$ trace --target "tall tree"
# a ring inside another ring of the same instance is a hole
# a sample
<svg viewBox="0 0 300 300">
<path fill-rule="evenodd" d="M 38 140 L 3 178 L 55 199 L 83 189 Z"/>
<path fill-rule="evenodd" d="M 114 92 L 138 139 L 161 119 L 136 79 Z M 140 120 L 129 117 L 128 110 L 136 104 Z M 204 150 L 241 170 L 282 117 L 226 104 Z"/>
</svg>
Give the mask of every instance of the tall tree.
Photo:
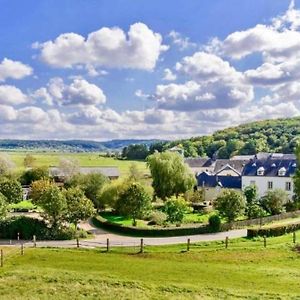
<svg viewBox="0 0 300 300">
<path fill-rule="evenodd" d="M 147 193 L 142 185 L 138 183 L 131 183 L 128 187 L 120 196 L 116 206 L 117 211 L 121 214 L 133 218 L 133 225 L 136 226 L 136 218 L 142 218 L 150 211 L 151 207 L 151 197 Z"/>
<path fill-rule="evenodd" d="M 29 154 L 25 154 L 27 155 L 24 158 L 24 159 L 23 163 L 25 168 L 31 168 L 33 167 L 36 160 L 36 159 L 33 155 Z"/>
<path fill-rule="evenodd" d="M 0 182 L 0 193 L 2 193 L 5 197 L 8 203 L 17 203 L 23 200 L 23 192 L 22 187 L 19 181 L 12 179 L 5 179 Z"/>
<path fill-rule="evenodd" d="M 87 219 L 92 216 L 95 212 L 94 206 L 92 202 L 85 196 L 83 191 L 81 189 L 77 188 L 71 188 L 67 190 L 66 190 L 64 194 L 66 199 L 67 205 L 67 209 L 66 218 L 70 223 L 74 224 L 74 225 L 76 229 L 79 222 Z"/>
<path fill-rule="evenodd" d="M 103 175 L 98 173 L 92 173 L 90 174 L 77 174 L 72 177 L 66 182 L 65 187 L 69 188 L 72 187 L 79 187 L 84 193 L 86 197 L 92 201 L 97 209 L 101 208 L 101 203 L 98 203 L 99 195 L 104 184 L 109 181 L 109 179 Z"/>
<path fill-rule="evenodd" d="M 46 191 L 49 188 L 54 186 L 54 183 L 47 179 L 39 179 L 41 180 L 34 181 L 31 185 L 30 191 L 30 195 L 29 195 L 33 202 L 33 203 L 38 204 L 39 201 L 41 197 Z"/>
<path fill-rule="evenodd" d="M 43 211 L 43 217 L 47 220 L 48 220 L 52 228 L 59 228 L 62 224 L 62 222 L 66 220 L 67 216 L 67 204 L 65 196 L 60 189 L 56 186 L 51 186 L 43 193 L 39 199 L 38 204 L 42 207 Z"/>
<path fill-rule="evenodd" d="M 61 158 L 59 162 L 59 168 L 64 175 L 65 178 L 68 179 L 77 174 L 79 174 L 80 170 L 80 167 L 79 162 L 77 159 L 73 158 L 69 158 L 63 157 L 65 158 Z"/>
<path fill-rule="evenodd" d="M 232 189 L 225 189 L 216 199 L 214 202 L 214 207 L 218 210 L 220 215 L 224 217 L 230 222 L 234 221 L 236 218 L 244 213 L 246 205 L 246 201 L 244 196 L 240 193 Z"/>
<path fill-rule="evenodd" d="M 7 205 L 6 198 L 1 192 L 0 194 L 0 219 L 2 219 L 6 217 L 7 213 Z"/>
<path fill-rule="evenodd" d="M 155 153 L 147 157 L 147 163 L 150 169 L 153 180 L 152 186 L 154 187 L 155 196 L 162 198 L 164 200 L 168 197 L 185 193 L 186 191 L 190 190 L 195 186 L 196 182 L 194 175 L 191 172 L 188 167 L 184 162 L 183 158 L 179 154 L 166 151 L 162 153 Z"/>
<path fill-rule="evenodd" d="M 0 176 L 4 176 L 10 174 L 13 169 L 15 168 L 15 164 L 13 162 L 7 154 L 1 153 L 0 156 Z"/>
</svg>

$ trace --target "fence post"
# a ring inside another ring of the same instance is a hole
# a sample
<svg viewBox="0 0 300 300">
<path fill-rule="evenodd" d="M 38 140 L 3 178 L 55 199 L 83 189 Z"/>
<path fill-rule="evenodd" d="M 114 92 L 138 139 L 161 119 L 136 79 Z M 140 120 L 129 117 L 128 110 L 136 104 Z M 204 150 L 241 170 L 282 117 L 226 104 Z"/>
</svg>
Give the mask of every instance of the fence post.
<svg viewBox="0 0 300 300">
<path fill-rule="evenodd" d="M 107 242 L 106 249 L 108 253 L 109 251 L 110 246 L 109 242 L 109 238 L 107 238 Z"/>
<path fill-rule="evenodd" d="M 187 241 L 187 252 L 190 251 L 190 238 L 188 238 Z"/>
<path fill-rule="evenodd" d="M 36 247 L 36 235 L 33 235 L 33 243 L 35 249 Z"/>
<path fill-rule="evenodd" d="M 296 232 L 294 230 L 293 235 L 293 242 L 295 245 L 296 241 Z"/>
<path fill-rule="evenodd" d="M 267 247 L 267 243 L 266 236 L 264 236 L 264 247 L 266 248 Z"/>
<path fill-rule="evenodd" d="M 20 238 L 20 233 L 18 231 L 17 235 L 17 239 L 19 242 Z"/>
<path fill-rule="evenodd" d="M 225 247 L 227 250 L 228 246 L 228 240 L 229 240 L 228 236 L 226 236 L 225 241 Z"/>
<path fill-rule="evenodd" d="M 4 259 L 3 254 L 3 249 L 1 249 L 1 263 L 0 261 L 1 267 L 3 267 L 3 263 Z"/>
<path fill-rule="evenodd" d="M 144 253 L 144 242 L 143 238 L 141 238 L 140 245 L 140 253 Z"/>
<path fill-rule="evenodd" d="M 21 243 L 21 255 L 24 255 L 24 245 L 25 244 Z"/>
<path fill-rule="evenodd" d="M 79 238 L 76 238 L 76 243 L 78 249 L 80 245 L 79 242 Z"/>
</svg>

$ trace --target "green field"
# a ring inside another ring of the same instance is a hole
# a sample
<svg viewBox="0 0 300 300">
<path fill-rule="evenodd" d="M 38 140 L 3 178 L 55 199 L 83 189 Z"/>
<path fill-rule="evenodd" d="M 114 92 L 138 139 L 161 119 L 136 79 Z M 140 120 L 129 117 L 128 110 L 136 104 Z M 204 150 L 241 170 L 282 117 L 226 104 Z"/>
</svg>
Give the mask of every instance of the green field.
<svg viewBox="0 0 300 300">
<path fill-rule="evenodd" d="M 59 160 L 64 157 L 68 157 L 73 158 L 78 160 L 81 166 L 117 166 L 119 169 L 122 175 L 126 175 L 130 166 L 133 162 L 133 161 L 122 160 L 121 160 L 99 156 L 99 153 L 70 153 L 44 152 L 25 152 L 17 151 L 13 152 L 6 152 L 14 163 L 15 163 L 19 171 L 25 167 L 23 165 L 24 157 L 29 153 L 36 158 L 35 166 L 56 166 L 59 164 Z M 138 165 L 139 170 L 143 173 L 149 174 L 149 171 L 146 166 L 146 163 L 141 161 L 134 161 Z"/>
<path fill-rule="evenodd" d="M 242 239 L 230 242 L 228 249 L 224 249 L 224 242 L 203 243 L 196 245 L 192 245 L 190 252 L 184 252 L 185 245 L 157 247 L 146 247 L 146 253 L 137 255 L 137 249 L 113 249 L 111 253 L 105 253 L 100 250 L 74 249 L 25 249 L 25 255 L 21 256 L 18 249 L 5 249 L 6 258 L 4 263 L 4 267 L 0 269 L 0 299 L 7 299 L 246 299 L 300 299 L 300 254 L 292 249 L 291 234 L 281 237 L 269 239 L 267 248 L 263 248 L 262 239 L 257 239 L 253 241 Z"/>
</svg>

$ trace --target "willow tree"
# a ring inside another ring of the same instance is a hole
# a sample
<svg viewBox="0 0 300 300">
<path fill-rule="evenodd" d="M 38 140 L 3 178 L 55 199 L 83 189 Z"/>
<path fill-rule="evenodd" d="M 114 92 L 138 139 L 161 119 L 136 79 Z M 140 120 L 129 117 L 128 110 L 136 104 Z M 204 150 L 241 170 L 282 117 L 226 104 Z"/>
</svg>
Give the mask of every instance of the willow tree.
<svg viewBox="0 0 300 300">
<path fill-rule="evenodd" d="M 195 178 L 189 168 L 184 162 L 183 157 L 177 153 L 169 152 L 165 152 L 161 153 L 155 153 L 147 157 L 147 165 L 149 166 L 153 180 L 152 185 L 154 189 L 155 196 L 159 197 L 164 200 L 169 197 L 176 195 L 177 197 L 181 194 L 186 192 L 190 190 L 195 186 L 196 182 Z"/>
</svg>

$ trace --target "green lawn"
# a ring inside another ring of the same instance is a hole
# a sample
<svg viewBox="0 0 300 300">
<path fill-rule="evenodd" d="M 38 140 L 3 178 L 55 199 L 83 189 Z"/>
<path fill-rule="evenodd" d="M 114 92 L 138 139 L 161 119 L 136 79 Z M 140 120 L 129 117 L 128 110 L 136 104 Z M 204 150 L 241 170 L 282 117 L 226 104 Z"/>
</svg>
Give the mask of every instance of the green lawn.
<svg viewBox="0 0 300 300">
<path fill-rule="evenodd" d="M 65 157 L 69 157 L 73 158 L 78 159 L 81 166 L 118 166 L 122 175 L 126 175 L 132 162 L 133 161 L 127 161 L 119 160 L 112 158 L 108 158 L 100 156 L 99 157 L 99 153 L 72 153 L 40 152 L 24 152 L 16 151 L 14 152 L 8 152 L 9 157 L 13 160 L 19 170 L 24 169 L 23 163 L 25 155 L 29 153 L 36 158 L 36 166 L 58 166 L 60 158 Z M 134 161 L 138 166 L 139 170 L 143 173 L 149 174 L 149 171 L 146 166 L 146 163 L 141 161 Z"/>
<path fill-rule="evenodd" d="M 146 254 L 137 254 L 131 249 L 113 249 L 111 253 L 104 253 L 99 250 L 75 249 L 25 249 L 25 255 L 21 256 L 18 249 L 10 250 L 4 249 L 6 257 L 4 268 L 0 268 L 0 299 L 7 299 L 246 299 L 300 299 L 300 254 L 292 249 L 291 234 L 283 237 L 268 239 L 268 247 L 264 249 L 261 238 L 253 241 L 242 239 L 230 242 L 228 249 L 224 249 L 224 244 L 220 242 L 208 243 L 193 245 L 190 252 L 181 252 L 186 246 L 180 245 L 161 247 L 146 247 Z"/>
</svg>

